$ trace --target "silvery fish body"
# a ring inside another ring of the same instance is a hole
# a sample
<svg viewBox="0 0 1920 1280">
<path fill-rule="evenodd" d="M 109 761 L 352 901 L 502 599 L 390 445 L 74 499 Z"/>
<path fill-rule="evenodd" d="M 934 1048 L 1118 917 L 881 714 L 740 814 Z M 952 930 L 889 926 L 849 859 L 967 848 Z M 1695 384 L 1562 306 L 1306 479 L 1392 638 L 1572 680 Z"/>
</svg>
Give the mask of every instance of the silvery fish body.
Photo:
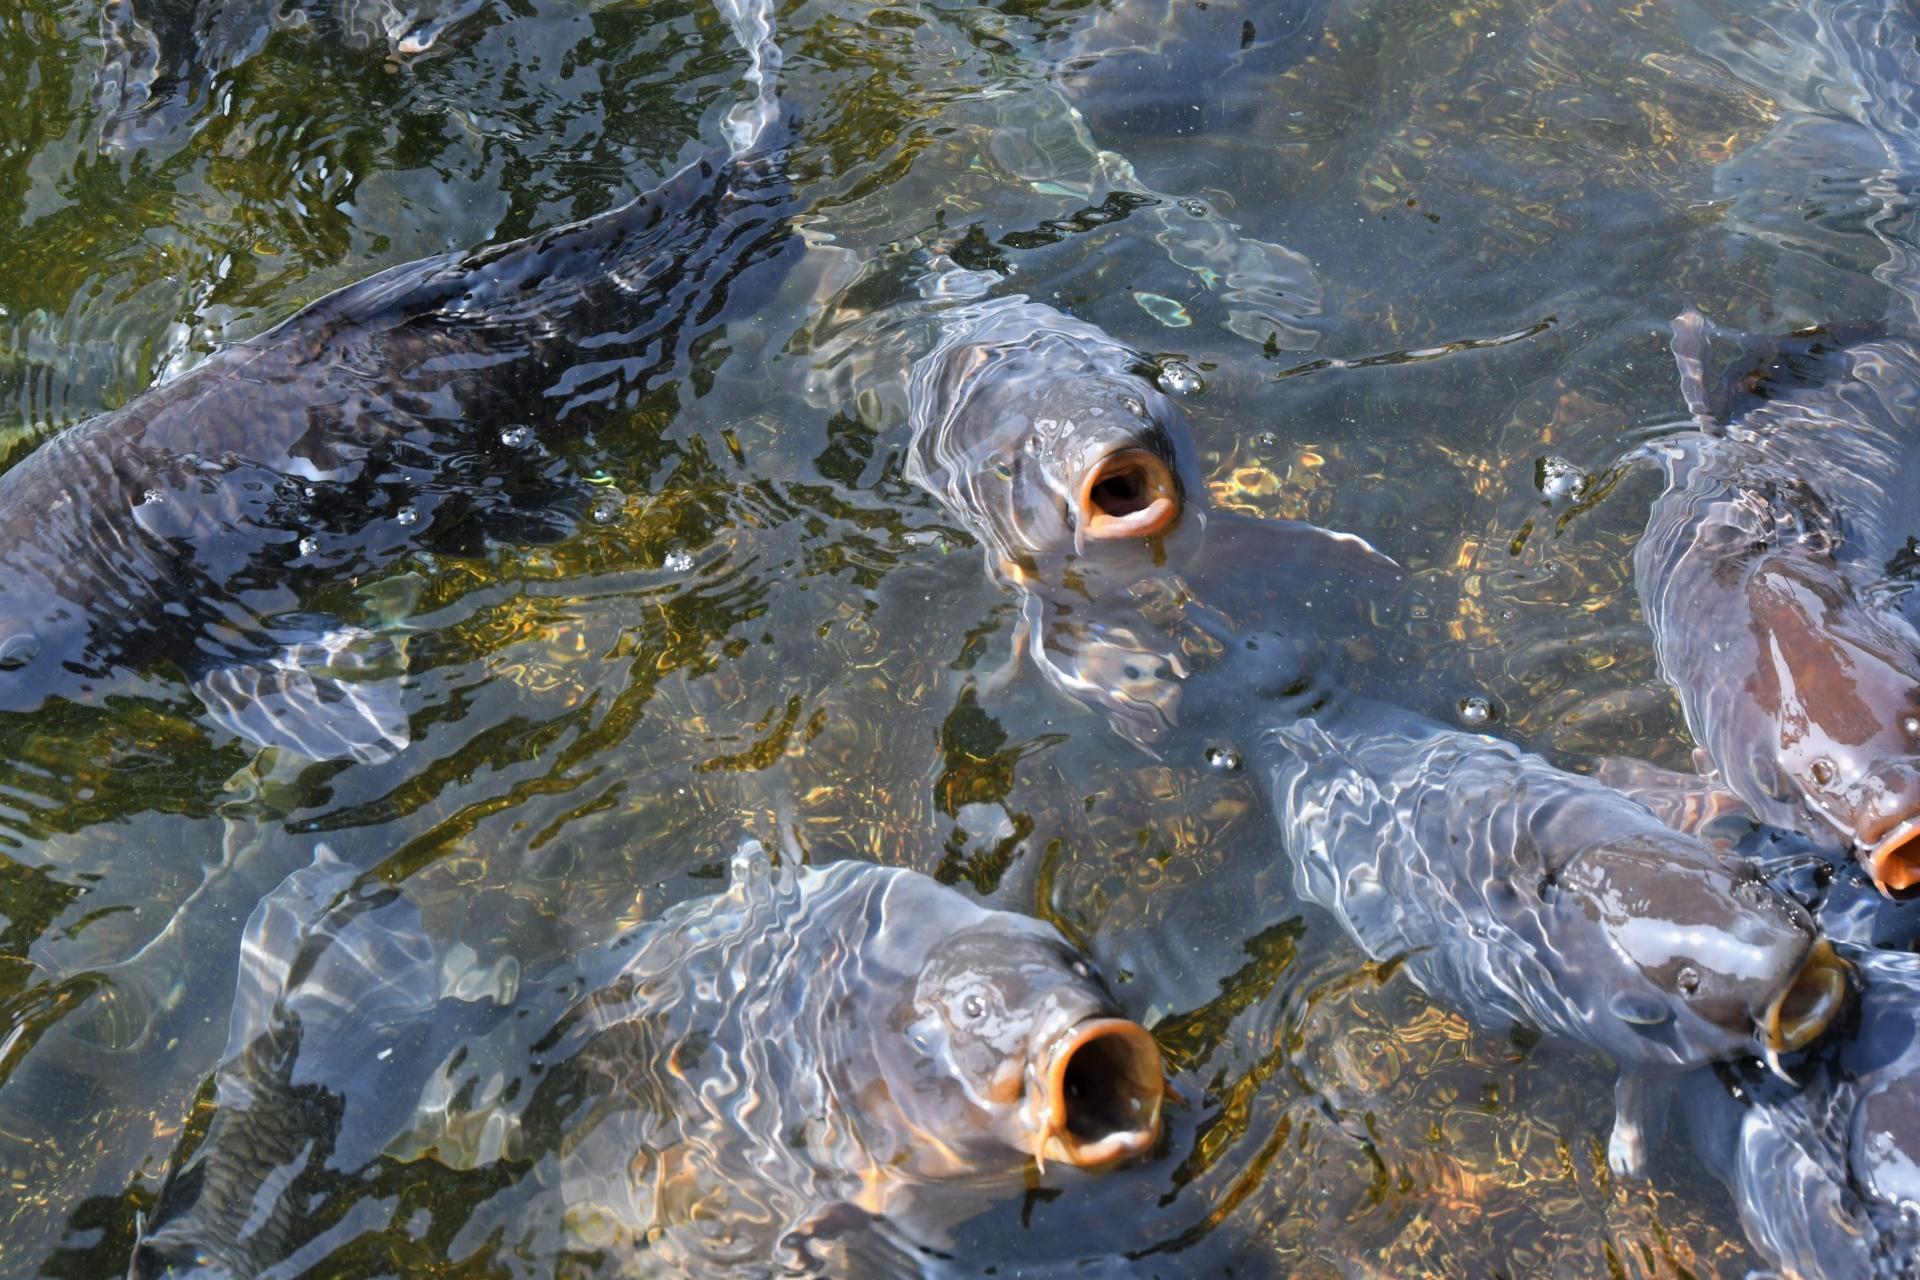
<svg viewBox="0 0 1920 1280">
<path fill-rule="evenodd" d="M 1522 1027 L 1605 1052 L 1622 1066 L 1621 1112 L 1609 1158 L 1622 1173 L 1645 1167 L 1647 1076 L 1745 1054 L 1777 1057 L 1816 1038 L 1845 1005 L 1847 974 L 1800 905 L 1766 887 L 1753 874 L 1724 865 L 1709 845 L 1664 826 L 1645 807 L 1501 740 L 1451 729 L 1376 703 L 1327 693 L 1307 695 L 1300 717 L 1262 736 L 1258 759 L 1271 773 L 1273 805 L 1299 896 L 1327 908 L 1374 960 L 1399 959 L 1422 989 L 1486 1029 Z"/>
<path fill-rule="evenodd" d="M 1695 312 L 1677 321 L 1675 347 L 1701 429 L 1661 441 L 1655 449 L 1669 480 L 1635 552 L 1635 578 L 1663 676 L 1678 690 L 1689 728 L 1726 786 L 1768 823 L 1800 830 L 1831 848 L 1854 848 L 1877 881 L 1895 890 L 1920 880 L 1920 640 L 1885 587 L 1889 561 L 1901 548 L 1900 478 L 1908 473 L 1920 400 L 1920 347 L 1895 338 L 1844 345 L 1814 335 L 1768 355 L 1748 384 L 1766 396 L 1721 423 L 1704 386 L 1705 325 Z"/>
<path fill-rule="evenodd" d="M 106 116 L 100 142 L 109 149 L 131 149 L 163 141 L 183 130 L 196 111 L 203 111 L 213 78 L 253 58 L 278 32 L 309 27 L 352 48 L 379 48 L 396 60 L 409 61 L 428 55 L 450 30 L 481 15 L 489 0 L 107 0 L 102 9 L 104 55 L 94 91 L 98 107 Z"/>
<path fill-rule="evenodd" d="M 1920 957 L 1910 953 L 1849 949 L 1863 981 L 1857 1022 L 1820 1049 L 1789 1084 L 1739 1073 L 1705 1073 L 1691 1080 L 1683 1096 L 1691 1133 L 1705 1163 L 1729 1184 L 1753 1249 L 1789 1280 L 1902 1280 L 1920 1273 Z"/>
<path fill-rule="evenodd" d="M 598 1251 L 634 1274 L 748 1276 L 835 1271 L 875 1275 L 876 1259 L 907 1257 L 890 1240 L 920 1240 L 1020 1184 L 1035 1164 L 1095 1167 L 1144 1153 L 1157 1140 L 1163 1083 L 1158 1049 L 1140 1026 L 1119 1016 L 1104 988 L 1053 928 L 1025 917 L 989 910 L 917 873 L 850 861 L 798 872 L 774 868 L 752 844 L 735 857 L 730 891 L 683 905 L 537 982 L 507 982 L 466 955 L 458 965 L 428 944 L 408 908 L 388 905 L 317 926 L 353 963 L 265 965 L 288 978 L 279 1006 L 356 1047 L 352 1057 L 302 1036 L 275 1075 L 244 1050 L 221 1070 L 221 1100 L 245 1098 L 248 1109 L 207 1140 L 193 1160 L 232 1171 L 177 1207 L 167 1194 L 142 1255 L 159 1264 L 210 1258 L 243 1275 L 288 1258 L 308 1266 L 344 1240 L 303 1222 L 295 1208 L 323 1177 L 314 1160 L 351 1172 L 376 1156 L 512 1174 L 511 1184 L 472 1213 L 448 1247 L 459 1258 L 493 1240 L 537 1270 L 570 1251 Z M 233 1239 L 206 1236 L 237 1220 L 296 1224 L 236 1266 Z M 332 1114 L 289 1108 L 313 1090 L 335 1100 Z M 379 1033 L 409 1014 L 426 1018 L 411 1040 Z M 372 1011 L 373 1035 L 356 1028 L 360 1009 Z"/>
<path fill-rule="evenodd" d="M 1183 410 L 1158 384 L 1158 367 L 1102 330 L 1021 295 L 967 301 L 941 315 L 938 343 L 914 365 L 907 398 L 911 433 L 905 476 L 933 493 L 981 544 L 990 577 L 1023 597 L 1017 642 L 1053 686 L 1106 717 L 1116 731 L 1151 752 L 1178 724 L 1182 683 L 1218 656 L 1221 630 L 1250 624 L 1327 634 L 1359 625 L 1359 604 L 1400 571 L 1361 539 L 1296 521 L 1255 519 L 1211 510 Z M 970 287 L 984 292 L 992 278 L 976 276 Z"/>
<path fill-rule="evenodd" d="M 390 643 L 301 610 L 311 589 L 376 572 L 411 549 L 477 547 L 485 537 L 555 537 L 587 490 L 540 441 L 575 438 L 674 374 L 695 337 L 746 308 L 784 266 L 793 199 L 780 150 L 763 148 L 737 158 L 716 151 L 623 208 L 518 241 L 395 267 L 319 300 L 271 331 L 225 350 L 120 409 L 61 432 L 0 477 L 0 712 L 34 711 L 49 699 L 94 698 L 128 673 L 170 662 L 184 670 L 218 722 L 252 741 L 317 758 L 385 759 L 407 742 Z"/>
</svg>

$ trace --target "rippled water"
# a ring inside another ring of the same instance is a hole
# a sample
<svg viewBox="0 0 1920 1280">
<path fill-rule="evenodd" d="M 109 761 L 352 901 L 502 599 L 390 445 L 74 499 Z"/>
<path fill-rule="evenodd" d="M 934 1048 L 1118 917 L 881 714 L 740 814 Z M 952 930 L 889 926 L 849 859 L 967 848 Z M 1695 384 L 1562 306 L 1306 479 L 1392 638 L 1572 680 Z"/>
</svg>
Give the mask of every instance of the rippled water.
<svg viewBox="0 0 1920 1280">
<path fill-rule="evenodd" d="M 384 765 L 274 765 L 208 725 L 177 674 L 163 670 L 108 700 L 0 721 L 0 1267 L 10 1274 L 114 1275 L 180 1141 L 204 1126 L 248 911 L 324 838 L 342 858 L 403 886 L 437 935 L 536 964 L 713 887 L 741 830 L 785 811 L 812 857 L 906 864 L 1053 920 L 1086 945 L 1163 1045 L 1191 1096 L 1158 1160 L 1092 1184 L 1017 1197 L 959 1228 L 951 1252 L 970 1271 L 1105 1253 L 1144 1275 L 1737 1275 L 1752 1264 L 1723 1191 L 1675 1146 L 1641 1187 L 1608 1178 L 1611 1070 L 1577 1052 L 1478 1035 L 1296 904 L 1250 781 L 1159 766 L 1033 681 L 990 696 L 973 683 L 1004 660 L 1014 617 L 963 534 L 900 476 L 903 416 L 881 387 L 913 352 L 887 340 L 884 311 L 913 294 L 910 248 L 937 238 L 1001 264 L 1022 288 L 1203 373 L 1191 416 L 1218 502 L 1363 532 L 1415 573 L 1415 596 L 1378 642 L 1429 713 L 1492 727 L 1571 765 L 1605 752 L 1684 762 L 1688 746 L 1633 604 L 1628 553 L 1657 480 L 1611 468 L 1639 432 L 1680 415 L 1665 325 L 1686 301 L 1752 330 L 1879 315 L 1885 307 L 1847 158 L 1768 138 L 1776 120 L 1814 100 L 1791 4 L 1346 0 L 1246 11 L 1262 23 L 1304 17 L 1281 56 L 1229 86 L 1240 113 L 1120 112 L 1102 137 L 1153 190 L 1198 198 L 1246 234 L 1302 253 L 1322 285 L 1318 307 L 1278 341 L 1248 341 L 1147 215 L 1083 219 L 1086 155 L 1028 143 L 1064 117 L 1049 67 L 1104 7 L 1081 0 L 895 5 L 802 0 L 779 13 L 813 249 L 763 314 L 709 339 L 684 377 L 592 442 L 602 497 L 578 534 L 459 559 L 419 556 L 340 593 L 407 636 L 414 746 Z M 90 0 L 19 0 L 1 13 L 0 444 L 5 459 L 377 267 L 545 227 L 625 200 L 716 139 L 744 62 L 706 0 L 497 0 L 406 61 L 318 24 L 280 31 L 213 79 L 178 128 L 132 148 L 102 146 L 101 18 Z M 352 1253 L 352 1275 L 425 1267 L 487 1187 L 396 1180 L 390 1225 Z M 818 367 L 827 332 L 882 315 L 858 379 Z"/>
</svg>

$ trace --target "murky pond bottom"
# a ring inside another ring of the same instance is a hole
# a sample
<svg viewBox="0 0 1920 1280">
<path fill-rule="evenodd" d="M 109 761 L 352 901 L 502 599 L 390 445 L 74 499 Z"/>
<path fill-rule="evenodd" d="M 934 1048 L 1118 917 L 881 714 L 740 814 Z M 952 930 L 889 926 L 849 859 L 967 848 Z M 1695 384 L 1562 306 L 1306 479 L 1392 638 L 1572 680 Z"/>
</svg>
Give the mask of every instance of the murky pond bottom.
<svg viewBox="0 0 1920 1280">
<path fill-rule="evenodd" d="M 461 554 L 419 553 L 316 604 L 404 634 L 414 744 L 384 764 L 276 762 L 205 723 L 177 673 L 158 671 L 107 699 L 0 718 L 0 1260 L 8 1275 L 117 1276 L 170 1161 L 206 1127 L 248 913 L 319 845 L 405 893 L 434 937 L 535 969 L 719 885 L 741 833 L 790 822 L 809 858 L 904 865 L 1054 923 L 1092 955 L 1192 1092 L 1155 1158 L 1107 1178 L 1029 1187 L 955 1228 L 938 1264 L 960 1274 L 1032 1274 L 1095 1257 L 1115 1275 L 1737 1275 L 1754 1264 L 1723 1189 L 1673 1142 L 1643 1185 L 1607 1174 L 1612 1070 L 1577 1051 L 1476 1033 L 1297 901 L 1254 780 L 1157 764 L 1033 680 L 999 686 L 1016 616 L 965 534 L 903 476 L 899 380 L 916 350 L 887 314 L 916 293 L 918 247 L 936 244 L 1152 354 L 1184 361 L 1205 385 L 1187 404 L 1216 504 L 1361 532 L 1412 572 L 1414 590 L 1373 628 L 1374 659 L 1426 714 L 1504 734 L 1569 766 L 1623 754 L 1683 767 L 1690 747 L 1633 600 L 1629 554 L 1658 481 L 1615 465 L 1644 429 L 1681 416 L 1666 327 L 1685 303 L 1759 331 L 1882 312 L 1877 245 L 1818 155 L 1761 149 L 1786 110 L 1815 96 L 1793 76 L 1794 7 L 1747 1 L 1226 4 L 1285 46 L 1222 79 L 1219 100 L 1085 114 L 1095 140 L 1179 207 L 1086 210 L 1105 161 L 1081 147 L 1051 69 L 1103 9 L 1078 3 L 882 5 L 804 0 L 779 11 L 809 254 L 758 316 L 704 340 L 681 375 L 591 437 L 518 442 L 592 480 L 590 513 L 562 537 L 503 538 Z M 21 0 L 0 21 L 0 373 L 5 460 L 376 268 L 554 225 L 624 200 L 715 140 L 742 66 L 725 25 L 698 0 L 527 0 L 473 12 L 412 59 L 324 20 L 280 30 L 208 77 L 171 126 L 129 144 L 106 131 L 100 15 L 87 0 Z M 554 1272 L 492 1240 L 448 1260 L 451 1240 L 500 1187 L 393 1160 L 332 1199 L 329 1214 L 366 1202 L 366 1224 L 326 1274 Z M 1236 324 L 1231 290 L 1193 254 L 1213 228 L 1295 253 L 1311 269 L 1284 328 Z M 616 1257 L 578 1255 L 567 1266 L 618 1273 Z"/>
</svg>

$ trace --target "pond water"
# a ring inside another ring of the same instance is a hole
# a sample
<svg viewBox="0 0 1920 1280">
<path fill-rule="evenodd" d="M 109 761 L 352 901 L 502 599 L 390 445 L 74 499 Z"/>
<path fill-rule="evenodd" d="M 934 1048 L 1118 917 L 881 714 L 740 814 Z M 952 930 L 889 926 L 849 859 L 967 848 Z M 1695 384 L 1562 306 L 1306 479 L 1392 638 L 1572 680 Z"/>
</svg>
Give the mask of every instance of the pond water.
<svg viewBox="0 0 1920 1280">
<path fill-rule="evenodd" d="M 1817 102 L 1796 4 L 1741 0 L 1362 0 L 1213 6 L 1277 35 L 1232 75 L 1192 72 L 1165 99 L 1087 115 L 1146 188 L 1201 202 L 1181 214 L 1302 255 L 1313 277 L 1286 329 L 1249 334 L 1155 216 L 1088 217 L 1089 155 L 1053 144 L 1068 111 L 1051 74 L 1078 34 L 1135 0 L 888 4 L 801 0 L 777 12 L 810 252 L 759 314 L 705 339 L 682 374 L 589 440 L 529 441 L 592 477 L 602 496 L 570 536 L 408 558 L 324 603 L 405 636 L 412 746 L 381 764 L 276 762 L 208 723 L 178 673 L 163 669 L 103 699 L 0 720 L 0 1272 L 70 1277 L 124 1275 L 132 1238 L 181 1142 L 205 1126 L 248 913 L 322 841 L 353 866 L 402 886 L 437 936 L 534 967 L 715 887 L 743 830 L 786 819 L 810 858 L 904 864 L 1061 925 L 1109 974 L 1122 1005 L 1149 1024 L 1190 1096 L 1157 1158 L 1104 1179 L 1016 1194 L 956 1229 L 948 1254 L 958 1273 L 1012 1275 L 1095 1257 L 1116 1275 L 1738 1275 L 1754 1264 L 1724 1190 L 1675 1142 L 1643 1185 L 1607 1174 L 1612 1068 L 1575 1050 L 1478 1034 L 1296 901 L 1252 780 L 1158 764 L 1033 679 L 996 689 L 1016 615 L 964 532 L 901 473 L 905 422 L 893 398 L 857 392 L 915 354 L 880 334 L 851 380 L 828 365 L 826 334 L 913 297 L 915 246 L 965 246 L 1024 290 L 1201 373 L 1188 410 L 1217 503 L 1361 532 L 1412 572 L 1413 592 L 1376 620 L 1378 658 L 1424 713 L 1504 734 L 1573 768 L 1614 753 L 1685 767 L 1690 746 L 1634 603 L 1629 558 L 1658 479 L 1614 466 L 1646 430 L 1682 416 L 1667 324 L 1690 301 L 1731 326 L 1770 331 L 1885 311 L 1868 211 L 1839 158 L 1769 140 L 1778 121 Z M 0 25 L 0 463 L 376 268 L 542 229 L 623 201 L 717 140 L 745 61 L 708 0 L 500 0 L 459 16 L 417 57 L 332 20 L 284 27 L 188 88 L 176 116 L 131 142 L 110 136 L 95 0 L 15 0 Z M 555 1263 L 484 1244 L 447 1262 L 448 1241 L 496 1185 L 398 1163 L 342 1195 L 381 1210 L 325 1274 L 551 1274 Z"/>
</svg>

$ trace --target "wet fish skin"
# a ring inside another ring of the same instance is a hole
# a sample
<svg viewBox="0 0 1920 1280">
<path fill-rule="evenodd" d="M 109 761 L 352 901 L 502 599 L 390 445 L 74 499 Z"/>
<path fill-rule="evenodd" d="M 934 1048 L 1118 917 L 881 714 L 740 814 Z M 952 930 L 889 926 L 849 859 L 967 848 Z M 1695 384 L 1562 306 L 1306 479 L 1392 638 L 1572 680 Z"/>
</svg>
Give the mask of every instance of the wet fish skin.
<svg viewBox="0 0 1920 1280">
<path fill-rule="evenodd" d="M 1791 1085 L 1736 1069 L 1702 1073 L 1689 1080 L 1683 1096 L 1690 1135 L 1705 1164 L 1728 1183 L 1752 1246 L 1770 1265 L 1796 1280 L 1901 1280 L 1920 1272 L 1920 1058 L 1920 955 L 1869 948 L 1845 950 L 1863 980 L 1857 1020 L 1815 1052 Z"/>
<path fill-rule="evenodd" d="M 1183 409 L 1156 385 L 1157 366 L 1100 329 L 1017 294 L 955 306 L 942 316 L 938 342 L 914 366 L 907 395 L 911 437 L 904 475 L 932 493 L 982 544 L 989 576 L 1023 597 L 1015 662 L 1023 651 L 1057 689 L 1103 715 L 1118 733 L 1153 753 L 1179 725 L 1182 682 L 1218 654 L 1218 631 L 1244 625 L 1280 626 L 1330 637 L 1360 627 L 1359 602 L 1380 596 L 1401 578 L 1399 568 L 1360 539 L 1296 521 L 1255 519 L 1212 509 Z"/>
<path fill-rule="evenodd" d="M 675 373 L 695 337 L 753 304 L 778 278 L 797 246 L 786 233 L 795 204 L 779 129 L 766 146 L 736 160 L 717 150 L 623 208 L 514 242 L 394 267 L 321 299 L 266 334 L 227 349 L 120 409 L 62 432 L 0 477 L 0 712 L 33 711 L 50 699 L 94 697 L 126 673 L 171 661 L 194 677 L 247 668 L 286 695 L 291 666 L 324 683 L 334 654 L 354 648 L 297 615 L 312 587 L 376 571 L 411 549 L 475 550 L 484 536 L 551 538 L 565 532 L 585 490 L 560 464 L 502 442 L 502 430 L 525 427 L 533 439 L 577 438 Z M 404 721 L 383 710 L 334 712 L 369 681 L 340 679 L 261 725 L 229 707 L 228 728 L 320 758 L 384 759 L 404 744 Z M 347 727 L 372 714 L 380 733 Z"/>
<path fill-rule="evenodd" d="M 1721 860 L 1707 843 L 1668 828 L 1643 806 L 1497 739 L 1464 732 L 1321 685 L 1258 739 L 1256 759 L 1271 780 L 1273 809 L 1293 865 L 1295 892 L 1329 910 L 1373 959 L 1400 959 L 1417 984 L 1485 1029 L 1520 1026 L 1604 1052 L 1623 1067 L 1622 1113 L 1609 1152 L 1617 1171 L 1633 1175 L 1644 1167 L 1648 1137 L 1638 1111 L 1648 1075 L 1744 1055 L 1776 1056 L 1817 1036 L 1845 1005 L 1845 974 L 1803 907 Z"/>
<path fill-rule="evenodd" d="M 1836 347 L 1816 335 L 1769 357 L 1744 385 L 1753 404 L 1730 417 L 1715 408 L 1705 388 L 1706 323 L 1691 311 L 1675 323 L 1675 349 L 1699 429 L 1659 442 L 1655 451 L 1668 479 L 1635 552 L 1635 577 L 1662 674 L 1679 692 L 1687 723 L 1726 785 L 1766 822 L 1802 831 L 1836 849 L 1852 848 L 1880 884 L 1894 891 L 1919 881 L 1920 759 L 1920 639 L 1883 590 L 1890 558 L 1900 549 L 1898 478 L 1909 460 L 1916 389 L 1920 389 L 1920 349 L 1900 338 Z"/>
<path fill-rule="evenodd" d="M 220 1070 L 221 1111 L 194 1161 L 224 1174 L 199 1180 L 198 1198 L 181 1207 L 167 1194 L 143 1248 L 158 1261 L 217 1263 L 245 1275 L 292 1255 L 311 1267 L 330 1242 L 291 1230 L 236 1238 L 233 1222 L 297 1222 L 315 1187 L 338 1189 L 371 1161 L 431 1159 L 457 1170 L 511 1162 L 515 1182 L 469 1217 L 451 1248 L 462 1257 L 498 1233 L 526 1257 L 551 1259 L 567 1248 L 608 1249 L 645 1273 L 762 1276 L 782 1265 L 805 1271 L 823 1257 L 888 1258 L 896 1235 L 937 1230 L 1023 1180 L 1035 1159 L 1093 1167 L 1146 1153 L 1157 1139 L 1163 1082 L 1158 1052 L 1055 929 L 1026 917 L 987 909 L 917 873 L 852 861 L 793 872 L 749 844 L 735 859 L 730 891 L 686 903 L 534 983 L 456 981 L 448 954 L 430 942 L 405 900 L 355 898 L 297 932 L 292 963 L 267 942 L 252 944 L 232 1043 L 250 1046 Z M 248 1034 L 264 1002 L 243 992 L 284 981 L 272 1019 L 279 1041 Z M 253 1046 L 270 1042 L 283 1050 L 265 1071 Z M 338 1119 L 307 1103 L 308 1096 L 332 1099 Z M 363 1010 L 373 1026 L 350 1034 Z"/>
</svg>

